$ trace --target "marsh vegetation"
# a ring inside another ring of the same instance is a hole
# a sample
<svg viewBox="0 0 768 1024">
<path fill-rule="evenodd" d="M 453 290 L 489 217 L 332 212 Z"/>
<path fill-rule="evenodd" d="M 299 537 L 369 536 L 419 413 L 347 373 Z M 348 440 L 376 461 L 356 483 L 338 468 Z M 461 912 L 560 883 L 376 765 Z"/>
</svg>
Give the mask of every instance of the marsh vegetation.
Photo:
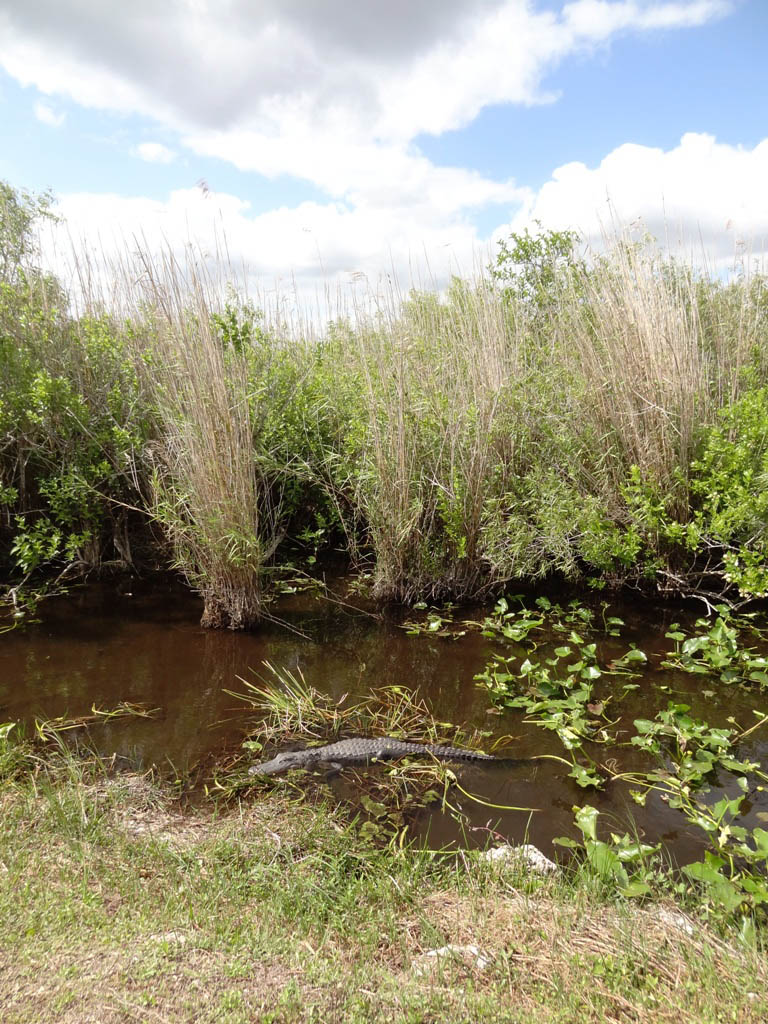
<svg viewBox="0 0 768 1024">
<path fill-rule="evenodd" d="M 4 814 L 16 825 L 3 844 L 8 884 L 26 886 L 27 908 L 6 900 L 5 932 L 28 959 L 8 973 L 22 1020 L 41 950 L 64 942 L 74 921 L 85 954 L 92 926 L 110 943 L 127 992 L 149 971 L 168 982 L 160 1006 L 166 1019 L 188 1019 L 189 1004 L 176 998 L 181 945 L 191 944 L 211 999 L 209 1019 L 303 1019 L 304 1006 L 346 1019 L 418 1019 L 416 1013 L 492 1020 L 500 997 L 522 1000 L 520 1019 L 662 1019 L 686 1013 L 678 983 L 700 1019 L 761 1020 L 768 832 L 761 826 L 765 772 L 750 743 L 767 718 L 759 704 L 768 682 L 768 645 L 759 602 L 768 592 L 768 279 L 748 268 L 727 280 L 668 258 L 652 243 L 618 237 L 601 253 L 585 254 L 568 231 L 512 235 L 483 275 L 438 290 L 370 296 L 320 327 L 291 327 L 212 272 L 202 256 L 126 252 L 100 288 L 84 254 L 76 299 L 39 267 L 35 227 L 50 214 L 50 201 L 0 185 L 0 594 L 10 609 L 0 631 L 30 621 L 38 598 L 75 579 L 126 569 L 146 575 L 172 567 L 202 597 L 202 625 L 258 633 L 280 613 L 279 596 L 321 584 L 323 557 L 341 560 L 359 597 L 410 606 L 389 628 L 436 645 L 486 644 L 463 682 L 505 719 L 496 731 L 458 715 L 473 746 L 521 740 L 557 771 L 558 800 L 571 828 L 555 839 L 574 863 L 554 884 L 484 871 L 463 848 L 429 850 L 411 828 L 418 813 L 439 808 L 464 826 L 471 794 L 445 766 L 403 764 L 359 783 L 353 813 L 328 806 L 323 785 L 260 791 L 256 808 L 243 765 L 271 744 L 324 741 L 351 728 L 415 739 L 463 737 L 404 689 L 392 686 L 344 704 L 278 667 L 274 686 L 250 696 L 261 723 L 240 752 L 206 782 L 219 803 L 177 821 L 184 836 L 167 844 L 134 828 L 135 817 L 163 830 L 179 810 L 157 786 L 116 779 L 100 758 L 73 759 L 55 730 L 28 743 L 11 721 L 0 735 Z M 666 623 L 664 649 L 647 653 L 607 602 L 557 599 L 564 587 L 695 599 L 703 615 Z M 451 966 L 444 987 L 412 983 L 411 968 L 427 947 L 451 941 L 447 918 L 469 943 L 483 924 L 495 967 Z M 670 845 L 639 832 L 647 806 L 678 817 L 698 845 L 681 870 L 669 863 Z M 384 1001 L 378 1009 L 352 962 L 362 914 Z M 84 998 L 74 974 L 57 978 L 45 1005 L 76 1020 Z M 222 958 L 252 974 L 255 949 L 275 970 L 260 988 L 221 981 Z M 696 915 L 696 930 L 663 928 L 642 915 L 665 899 Z M 637 807 L 637 820 L 618 824 L 605 795 L 621 790 Z M 526 908 L 533 893 L 573 948 Z M 244 912 L 255 900 L 268 909 L 277 929 Z M 729 716 L 722 713 L 725 692 L 749 696 Z M 139 934 L 144 944 L 129 963 L 118 949 Z M 370 686 L 356 631 L 358 684 Z M 243 823 L 249 815 L 270 841 L 255 842 Z M 490 904 L 503 909 L 499 934 L 488 928 Z M 520 808 L 486 802 L 486 815 Z M 89 985 L 105 981 L 95 968 L 82 974 Z M 731 1017 L 717 1009 L 725 983 Z M 600 910 L 582 927 L 584 906 Z M 75 884 L 83 905 L 64 896 Z"/>
<path fill-rule="evenodd" d="M 342 549 L 376 597 L 407 602 L 498 596 L 510 582 L 563 577 L 601 588 L 629 585 L 667 594 L 695 594 L 737 605 L 766 593 L 767 292 L 765 278 L 748 270 L 728 282 L 666 257 L 652 244 L 617 239 L 605 252 L 584 257 L 569 232 L 513 235 L 485 274 L 474 280 L 454 279 L 445 293 L 417 291 L 354 305 L 322 330 L 292 330 L 211 274 L 204 260 L 190 253 L 182 266 L 171 254 L 125 253 L 105 294 L 86 294 L 76 315 L 60 284 L 36 268 L 35 222 L 48 214 L 47 201 L 2 188 L 0 305 L 0 559 L 15 600 L 44 576 L 135 563 L 175 566 L 204 597 L 206 625 L 249 629 L 268 611 L 276 570 L 300 556 L 311 565 L 321 549 Z M 83 256 L 81 286 L 95 275 Z"/>
<path fill-rule="evenodd" d="M 198 801 L 186 806 L 156 778 L 117 771 L 115 765 L 62 741 L 61 724 L 46 723 L 32 739 L 11 730 L 0 731 L 0 805 L 6 825 L 0 839 L 0 924 L 4 938 L 0 959 L 0 995 L 8 1024 L 37 1021 L 224 1021 L 416 1021 L 606 1021 L 763 1021 L 767 1012 L 765 958 L 756 940 L 692 916 L 670 888 L 655 902 L 617 898 L 613 874 L 600 867 L 599 842 L 588 837 L 594 856 L 577 871 L 541 876 L 515 861 L 490 863 L 477 852 L 442 852 L 384 843 L 320 794 L 300 800 L 294 787 L 273 788 L 255 800 Z"/>
</svg>

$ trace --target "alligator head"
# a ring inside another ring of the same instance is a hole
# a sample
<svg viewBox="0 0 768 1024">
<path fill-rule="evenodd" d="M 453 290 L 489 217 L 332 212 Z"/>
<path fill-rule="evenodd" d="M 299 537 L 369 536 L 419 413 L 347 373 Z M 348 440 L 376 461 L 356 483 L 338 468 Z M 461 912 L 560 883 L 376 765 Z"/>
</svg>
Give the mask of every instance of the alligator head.
<svg viewBox="0 0 768 1024">
<path fill-rule="evenodd" d="M 304 768 L 316 760 L 311 750 L 300 750 L 279 753 L 276 757 L 269 761 L 253 766 L 248 770 L 250 775 L 272 775 L 298 768 Z"/>
</svg>

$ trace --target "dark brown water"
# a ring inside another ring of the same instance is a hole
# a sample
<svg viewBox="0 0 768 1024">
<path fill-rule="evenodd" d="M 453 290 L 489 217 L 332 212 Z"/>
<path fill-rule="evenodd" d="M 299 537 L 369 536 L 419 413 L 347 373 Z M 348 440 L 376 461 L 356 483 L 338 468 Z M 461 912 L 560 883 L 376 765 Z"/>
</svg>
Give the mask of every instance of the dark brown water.
<svg viewBox="0 0 768 1024">
<path fill-rule="evenodd" d="M 274 611 L 297 632 L 267 622 L 257 635 L 205 631 L 199 628 L 200 602 L 177 583 L 130 583 L 89 586 L 40 605 L 40 622 L 0 635 L 0 721 L 87 714 L 94 705 L 107 709 L 125 700 L 160 708 L 153 719 L 119 718 L 91 729 L 91 739 L 103 754 L 118 753 L 135 767 L 170 764 L 182 771 L 242 741 L 253 714 L 226 691 L 243 691 L 239 676 L 256 681 L 265 661 L 292 671 L 300 669 L 310 685 L 336 696 L 391 684 L 409 686 L 426 698 L 438 719 L 516 737 L 509 755 L 565 754 L 556 734 L 524 722 L 522 713 L 493 714 L 487 694 L 474 681 L 495 648 L 475 631 L 458 641 L 406 634 L 394 619 L 374 618 L 305 595 L 282 599 Z M 613 831 L 637 830 L 647 841 L 663 841 L 670 855 L 682 863 L 700 854 L 700 841 L 678 813 L 653 796 L 644 809 L 630 802 L 626 789 L 614 783 L 601 792 L 585 791 L 567 777 L 567 767 L 545 761 L 533 764 L 486 766 L 471 764 L 454 767 L 464 788 L 492 804 L 536 808 L 530 813 L 495 810 L 462 798 L 459 802 L 471 821 L 468 842 L 487 843 L 489 827 L 508 840 L 528 839 L 550 854 L 553 836 L 574 835 L 573 805 L 590 802 Z M 732 715 L 742 726 L 754 723 L 753 709 L 768 710 L 768 694 L 720 685 L 709 678 L 652 669 L 637 681 L 642 685 L 616 705 L 624 722 L 651 717 L 671 699 L 692 705 L 692 713 L 720 726 Z M 663 635 L 671 621 L 696 617 L 667 605 L 612 606 L 627 624 L 620 639 L 602 647 L 602 658 L 621 655 L 632 640 L 652 658 L 670 647 Z M 449 818 L 425 812 L 416 825 L 434 846 L 458 839 L 457 825 Z M 632 747 L 594 750 L 594 757 L 615 757 L 622 769 L 648 770 L 649 762 Z M 750 735 L 738 754 L 766 763 L 768 753 L 768 728 Z M 745 823 L 755 826 L 768 820 L 768 796 L 758 792 L 746 808 Z M 330 782 L 340 796 L 353 795 L 351 779 L 342 776 Z M 736 795 L 732 778 L 720 778 L 723 791 Z"/>
</svg>

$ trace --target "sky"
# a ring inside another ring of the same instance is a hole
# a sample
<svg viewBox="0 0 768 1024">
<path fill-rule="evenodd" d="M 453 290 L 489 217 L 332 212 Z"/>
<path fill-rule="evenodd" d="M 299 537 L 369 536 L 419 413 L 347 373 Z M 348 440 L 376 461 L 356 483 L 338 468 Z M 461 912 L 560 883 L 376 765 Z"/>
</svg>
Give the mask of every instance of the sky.
<svg viewBox="0 0 768 1024">
<path fill-rule="evenodd" d="M 54 191 L 68 238 L 100 255 L 132 246 L 194 245 L 211 255 L 226 248 L 230 262 L 244 262 L 259 287 L 308 295 L 320 288 L 395 278 L 400 285 L 446 282 L 449 273 L 469 273 L 492 257 L 497 240 L 538 222 L 546 229 L 575 229 L 590 243 L 617 229 L 645 232 L 723 267 L 764 249 L 768 231 L 768 0 L 356 0 L 93 0 L 0 0 L 0 178 L 18 188 Z M 64 230 L 48 256 L 66 279 Z"/>
</svg>

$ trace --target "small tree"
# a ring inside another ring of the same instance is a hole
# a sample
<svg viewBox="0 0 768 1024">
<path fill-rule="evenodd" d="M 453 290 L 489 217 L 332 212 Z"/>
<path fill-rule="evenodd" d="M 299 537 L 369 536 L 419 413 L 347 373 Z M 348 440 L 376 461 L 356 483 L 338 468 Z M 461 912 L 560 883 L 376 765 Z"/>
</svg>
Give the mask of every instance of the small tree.
<svg viewBox="0 0 768 1024">
<path fill-rule="evenodd" d="M 32 263 L 39 253 L 34 227 L 41 219 L 54 218 L 51 209 L 53 198 L 48 192 L 37 195 L 24 191 L 16 191 L 8 182 L 0 181 L 0 283 L 12 286 L 18 285 L 32 267 Z"/>
<path fill-rule="evenodd" d="M 499 241 L 496 261 L 488 267 L 492 276 L 499 284 L 505 299 L 522 301 L 529 310 L 544 310 L 552 303 L 558 274 L 565 268 L 583 268 L 583 262 L 576 254 L 576 248 L 581 239 L 578 232 L 571 230 L 541 230 L 541 222 L 535 221 L 540 231 L 532 235 L 527 227 L 522 233 L 511 233 L 508 240 Z"/>
</svg>

